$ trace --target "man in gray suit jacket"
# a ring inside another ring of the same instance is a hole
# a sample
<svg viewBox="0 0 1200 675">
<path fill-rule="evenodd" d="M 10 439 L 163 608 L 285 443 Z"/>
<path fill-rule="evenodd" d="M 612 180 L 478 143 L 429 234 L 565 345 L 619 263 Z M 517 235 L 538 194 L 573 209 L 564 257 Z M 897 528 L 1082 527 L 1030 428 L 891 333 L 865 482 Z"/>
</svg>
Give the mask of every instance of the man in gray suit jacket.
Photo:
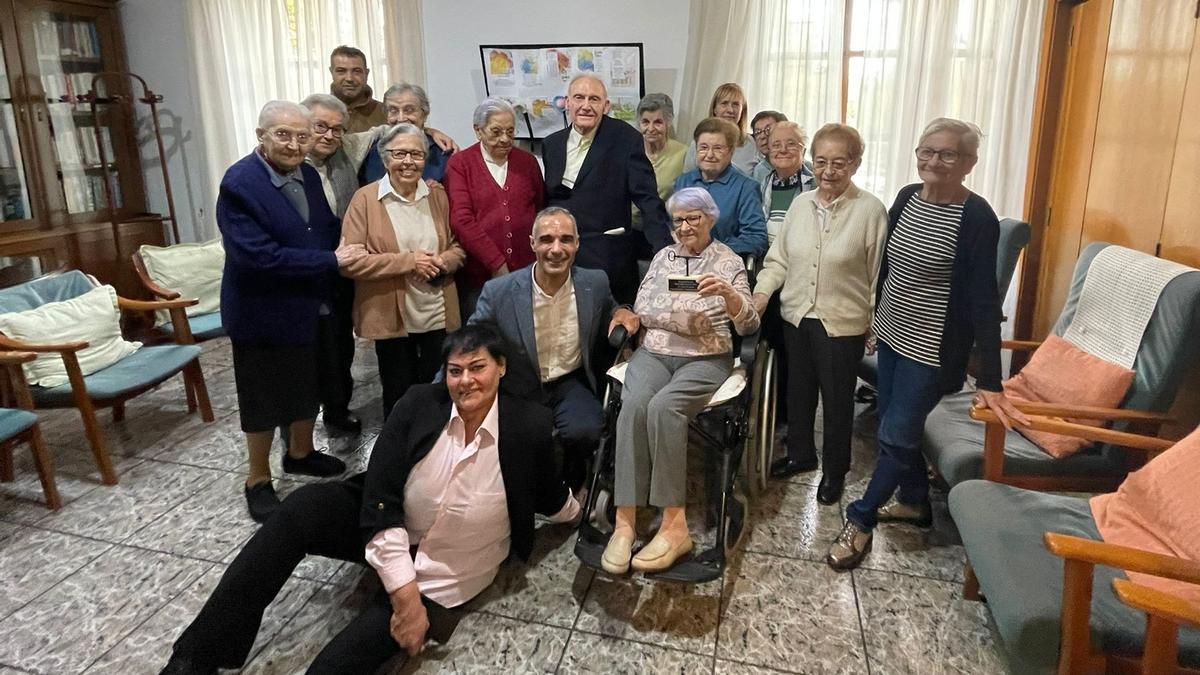
<svg viewBox="0 0 1200 675">
<path fill-rule="evenodd" d="M 502 335 L 509 347 L 507 370 L 500 387 L 507 393 L 541 403 L 553 411 L 557 435 L 564 452 L 563 465 L 564 480 L 577 491 L 585 479 L 586 462 L 598 442 L 603 423 L 603 413 L 598 395 L 600 388 L 593 368 L 598 351 L 603 355 L 608 333 L 619 323 L 634 335 L 641 324 L 636 314 L 628 306 L 617 306 L 611 293 L 607 277 L 603 271 L 572 267 L 580 242 L 575 218 L 563 207 L 548 207 L 536 215 L 530 240 L 536 259 L 534 265 L 486 282 L 469 323 L 489 323 Z"/>
</svg>

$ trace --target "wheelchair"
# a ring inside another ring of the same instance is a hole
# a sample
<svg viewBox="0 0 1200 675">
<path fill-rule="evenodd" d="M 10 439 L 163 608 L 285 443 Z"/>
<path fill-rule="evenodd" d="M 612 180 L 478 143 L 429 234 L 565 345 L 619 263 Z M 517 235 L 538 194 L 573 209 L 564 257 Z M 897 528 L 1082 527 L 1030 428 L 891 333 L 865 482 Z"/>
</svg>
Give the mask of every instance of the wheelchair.
<svg viewBox="0 0 1200 675">
<path fill-rule="evenodd" d="M 736 548 L 747 528 L 748 497 L 756 497 L 766 485 L 774 440 L 775 416 L 775 354 L 757 333 L 734 338 L 735 369 L 713 396 L 706 407 L 690 424 L 690 440 L 699 440 L 709 454 L 706 496 L 707 527 L 717 529 L 713 547 L 683 556 L 670 570 L 646 575 L 647 579 L 698 584 L 722 577 L 728 556 Z M 619 325 L 610 336 L 610 344 L 619 350 L 615 365 L 608 370 L 603 402 L 605 422 L 592 465 L 591 480 L 574 552 L 583 564 L 601 571 L 601 559 L 615 520 L 614 492 L 615 428 L 621 405 L 621 389 L 628 357 L 633 352 L 633 338 Z"/>
</svg>

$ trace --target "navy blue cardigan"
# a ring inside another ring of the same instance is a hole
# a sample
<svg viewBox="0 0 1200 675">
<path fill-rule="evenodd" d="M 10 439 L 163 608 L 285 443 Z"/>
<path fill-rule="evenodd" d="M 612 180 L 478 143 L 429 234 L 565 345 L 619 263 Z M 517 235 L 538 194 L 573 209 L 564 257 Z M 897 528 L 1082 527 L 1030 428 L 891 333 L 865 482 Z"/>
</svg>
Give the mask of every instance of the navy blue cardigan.
<svg viewBox="0 0 1200 675">
<path fill-rule="evenodd" d="M 972 347 L 976 348 L 979 358 L 978 389 L 1001 391 L 1000 332 L 1002 317 L 996 272 L 996 262 L 999 233 L 998 218 L 986 200 L 971 192 L 965 203 L 957 240 L 951 280 L 950 293 L 939 352 L 939 386 L 942 393 L 952 393 L 962 388 Z M 889 212 L 889 236 L 894 231 L 905 205 L 923 187 L 920 183 L 901 188 Z M 885 246 L 877 288 L 881 296 L 888 271 L 887 250 Z"/>
<path fill-rule="evenodd" d="M 302 345 L 315 343 L 319 306 L 327 298 L 329 277 L 339 269 L 333 251 L 338 242 L 340 224 L 328 205 L 319 176 L 309 164 L 300 164 L 310 215 L 307 225 L 282 192 L 273 185 L 265 164 L 253 152 L 231 166 L 223 176 L 216 208 L 216 219 L 222 235 L 226 255 L 221 294 L 222 325 L 232 340 L 274 345 Z"/>
</svg>

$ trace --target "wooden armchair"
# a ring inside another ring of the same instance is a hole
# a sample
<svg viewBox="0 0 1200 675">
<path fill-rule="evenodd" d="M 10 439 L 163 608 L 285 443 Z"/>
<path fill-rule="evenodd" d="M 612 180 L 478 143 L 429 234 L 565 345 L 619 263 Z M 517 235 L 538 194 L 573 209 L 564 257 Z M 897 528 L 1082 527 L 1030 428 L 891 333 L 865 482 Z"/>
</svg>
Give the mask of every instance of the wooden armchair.
<svg viewBox="0 0 1200 675">
<path fill-rule="evenodd" d="M 1067 495 L 1051 494 L 986 480 L 967 480 L 950 491 L 950 510 L 961 535 L 967 555 L 963 593 L 966 599 L 986 599 L 1006 653 L 1015 671 L 1068 674 L 1139 672 L 1137 668 L 1159 668 L 1163 662 L 1160 645 L 1171 646 L 1170 662 L 1174 668 L 1176 644 L 1183 644 L 1192 669 L 1144 671 L 1200 674 L 1200 632 L 1189 630 L 1181 642 L 1162 642 L 1163 620 L 1174 627 L 1188 624 L 1178 602 L 1163 604 L 1164 618 L 1147 623 L 1139 622 L 1131 604 L 1117 598 L 1127 570 L 1200 584 L 1200 562 L 1156 554 L 1103 541 L 1088 499 Z M 1173 442 L 1158 438 L 1064 422 L 1034 414 L 1029 427 L 1119 445 L 1150 456 L 1172 447 Z M 1150 595 L 1135 590 L 1131 597 L 1143 599 Z"/>
<path fill-rule="evenodd" d="M 225 336 L 220 311 L 199 313 L 200 314 L 184 312 L 184 318 L 188 328 L 186 336 L 187 344 Z M 182 297 L 180 292 L 166 288 L 154 280 L 140 249 L 132 254 L 131 259 L 136 275 L 143 287 L 156 298 L 163 301 L 175 301 Z M 180 334 L 173 316 L 170 322 L 162 321 L 160 313 L 160 320 L 156 321 L 155 331 L 161 335 L 173 338 L 176 343 L 184 344 L 180 340 L 185 337 Z M 171 250 L 175 248 L 197 246 L 193 244 L 182 244 L 160 250 Z"/>
<path fill-rule="evenodd" d="M 106 484 L 117 484 L 117 479 L 96 414 L 96 408 L 112 407 L 114 422 L 124 420 L 126 401 L 154 388 L 171 377 L 182 372 L 189 412 L 199 410 L 203 420 L 211 423 L 214 419 L 199 359 L 200 347 L 191 344 L 190 331 L 183 309 L 196 300 L 142 301 L 117 297 L 120 310 L 144 311 L 167 310 L 170 314 L 177 344 L 146 346 L 101 370 L 84 376 L 76 353 L 88 346 L 86 342 L 32 344 L 16 340 L 0 333 L 0 350 L 42 353 L 57 353 L 62 358 L 69 382 L 55 387 L 30 387 L 34 406 L 41 408 L 78 408 L 102 481 Z M 71 271 L 64 274 L 41 278 L 0 292 L 0 311 L 19 311 L 33 308 L 50 301 L 70 299 L 93 287 L 93 281 L 78 271 Z"/>
<path fill-rule="evenodd" d="M 14 479 L 13 452 L 15 446 L 25 442 L 29 444 L 48 507 L 54 511 L 61 507 L 61 499 L 55 483 L 53 461 L 44 442 L 36 415 L 33 411 L 33 401 L 21 364 L 34 360 L 37 354 L 26 352 L 0 352 L 0 389 L 3 393 L 6 405 L 13 405 L 17 408 L 0 408 L 0 481 L 9 482 Z"/>
<path fill-rule="evenodd" d="M 1120 443 L 1117 436 L 1098 434 L 1083 437 L 1095 442 L 1072 456 L 1055 459 L 1016 431 L 1006 431 L 987 410 L 972 410 L 973 390 L 944 396 L 926 420 L 923 449 L 929 463 L 950 488 L 968 479 L 983 478 L 1037 490 L 1084 491 L 1110 491 L 1120 484 L 1129 471 L 1144 463 L 1145 455 Z M 1076 426 L 1053 417 L 1096 420 L 1117 430 L 1152 436 L 1157 433 L 1177 393 L 1183 375 L 1200 356 L 1200 342 L 1194 338 L 1200 331 L 1200 271 L 1193 270 L 1174 277 L 1162 290 L 1142 334 L 1132 366 L 1135 377 L 1118 409 L 1024 403 L 1017 406 L 1040 417 L 1041 430 L 1066 430 Z M 1088 245 L 1077 261 L 1068 297 L 1052 333 L 1061 336 L 1067 331 L 1085 294 L 1087 275 L 1095 258 L 1111 244 L 1099 242 Z M 1035 350 L 1041 343 L 1026 341 L 1004 341 L 1003 348 L 1021 351 Z M 982 431 L 976 421 L 986 422 Z"/>
</svg>

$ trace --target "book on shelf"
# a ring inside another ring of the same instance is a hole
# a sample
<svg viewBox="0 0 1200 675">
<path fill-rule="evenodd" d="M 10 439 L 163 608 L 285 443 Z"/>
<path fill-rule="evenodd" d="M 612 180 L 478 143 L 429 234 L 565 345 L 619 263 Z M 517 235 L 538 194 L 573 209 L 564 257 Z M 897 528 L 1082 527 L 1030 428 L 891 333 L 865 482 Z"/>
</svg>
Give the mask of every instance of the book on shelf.
<svg viewBox="0 0 1200 675">
<path fill-rule="evenodd" d="M 41 60 L 52 60 L 63 57 L 89 59 L 99 59 L 101 55 L 98 32 L 95 23 L 91 21 L 44 19 L 33 24 L 33 29 L 37 54 Z"/>
</svg>

